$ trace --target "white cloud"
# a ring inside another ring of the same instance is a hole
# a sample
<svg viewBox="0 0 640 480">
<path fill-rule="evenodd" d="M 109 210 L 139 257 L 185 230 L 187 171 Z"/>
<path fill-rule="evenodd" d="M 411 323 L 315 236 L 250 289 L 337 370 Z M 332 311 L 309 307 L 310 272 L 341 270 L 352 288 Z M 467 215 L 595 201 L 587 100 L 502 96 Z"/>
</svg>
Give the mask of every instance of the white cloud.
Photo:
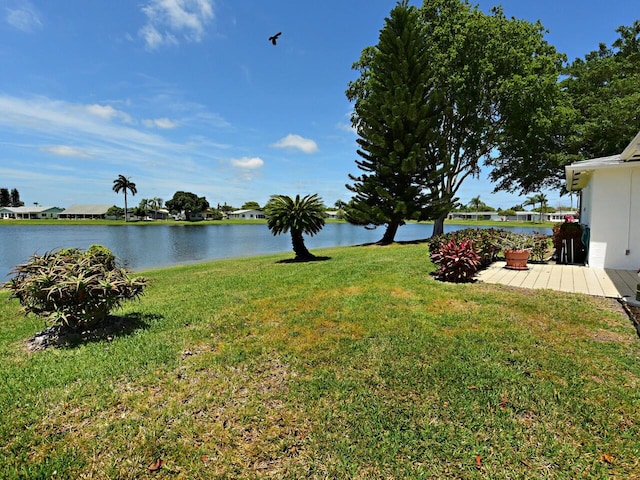
<svg viewBox="0 0 640 480">
<path fill-rule="evenodd" d="M 106 106 L 95 104 L 85 106 L 87 112 L 93 115 L 106 120 L 110 120 L 114 118 L 117 118 L 127 123 L 131 123 L 132 121 L 130 116 L 126 113 L 118 110 L 110 106 Z"/>
<path fill-rule="evenodd" d="M 151 119 L 147 119 L 143 120 L 143 123 L 146 127 L 151 128 L 168 129 L 172 129 L 177 127 L 177 123 L 165 117 L 163 118 Z"/>
<path fill-rule="evenodd" d="M 233 166 L 244 169 L 256 169 L 260 168 L 264 165 L 264 161 L 258 157 L 244 157 L 237 159 L 231 159 L 230 162 Z"/>
<path fill-rule="evenodd" d="M 30 33 L 42 27 L 39 11 L 28 2 L 24 2 L 20 7 L 11 9 L 7 8 L 5 18 L 7 23 L 17 29 L 27 33 Z"/>
<path fill-rule="evenodd" d="M 58 145 L 84 144 L 90 147 L 95 156 L 102 158 L 108 158 L 113 162 L 124 162 L 133 158 L 140 160 L 159 156 L 166 158 L 170 153 L 175 154 L 184 150 L 184 145 L 173 143 L 160 136 L 147 133 L 112 121 L 113 117 L 129 116 L 110 107 L 76 104 L 40 97 L 26 99 L 0 95 L 0 130 L 13 131 L 41 138 L 56 139 Z"/>
<path fill-rule="evenodd" d="M 86 152 L 82 150 L 77 148 L 64 145 L 53 145 L 51 146 L 41 147 L 40 150 L 46 152 L 59 156 L 87 158 L 91 158 L 91 155 Z"/>
<path fill-rule="evenodd" d="M 141 8 L 147 19 L 147 23 L 140 29 L 139 34 L 144 40 L 148 48 L 155 49 L 162 45 L 178 44 L 181 39 L 190 42 L 199 42 L 204 38 L 205 27 L 214 17 L 213 0 L 150 0 Z"/>
<path fill-rule="evenodd" d="M 299 150 L 303 152 L 308 154 L 315 153 L 319 150 L 317 145 L 315 141 L 307 139 L 295 134 L 290 134 L 271 145 L 272 147 L 290 149 Z"/>
</svg>

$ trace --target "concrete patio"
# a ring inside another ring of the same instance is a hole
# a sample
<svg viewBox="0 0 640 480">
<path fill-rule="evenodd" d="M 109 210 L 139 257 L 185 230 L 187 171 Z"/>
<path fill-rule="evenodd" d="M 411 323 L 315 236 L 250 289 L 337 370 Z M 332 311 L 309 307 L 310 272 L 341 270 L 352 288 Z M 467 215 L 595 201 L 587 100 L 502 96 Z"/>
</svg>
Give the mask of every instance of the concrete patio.
<svg viewBox="0 0 640 480">
<path fill-rule="evenodd" d="M 548 289 L 566 292 L 589 294 L 587 295 L 615 298 L 628 297 L 635 300 L 637 284 L 639 280 L 636 271 L 624 270 L 596 269 L 578 265 L 544 264 L 529 264 L 529 270 L 512 270 L 504 268 L 506 262 L 496 262 L 488 268 L 478 273 L 476 277 L 479 281 L 492 284 L 500 284 L 517 287 L 535 289 Z"/>
</svg>

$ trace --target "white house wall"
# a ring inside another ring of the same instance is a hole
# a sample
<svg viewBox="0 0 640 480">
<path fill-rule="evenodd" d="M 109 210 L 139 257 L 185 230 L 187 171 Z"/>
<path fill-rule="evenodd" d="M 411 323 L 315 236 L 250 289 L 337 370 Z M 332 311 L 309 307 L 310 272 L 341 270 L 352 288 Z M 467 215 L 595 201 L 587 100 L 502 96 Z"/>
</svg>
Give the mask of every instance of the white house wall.
<svg viewBox="0 0 640 480">
<path fill-rule="evenodd" d="M 595 268 L 636 269 L 640 267 L 640 222 L 638 218 L 640 214 L 640 170 L 636 168 L 616 168 L 595 170 L 588 187 L 583 190 L 583 207 L 581 223 L 590 226 L 590 240 L 588 261 L 590 266 Z"/>
</svg>

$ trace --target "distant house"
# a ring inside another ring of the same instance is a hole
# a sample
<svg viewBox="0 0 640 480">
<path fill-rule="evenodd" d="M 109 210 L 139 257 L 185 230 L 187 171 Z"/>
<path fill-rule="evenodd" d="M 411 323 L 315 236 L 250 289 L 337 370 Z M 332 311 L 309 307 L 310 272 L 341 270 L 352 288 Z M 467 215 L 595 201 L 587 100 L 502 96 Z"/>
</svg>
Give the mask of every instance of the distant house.
<svg viewBox="0 0 640 480">
<path fill-rule="evenodd" d="M 237 210 L 229 213 L 228 216 L 229 219 L 265 219 L 266 217 L 263 212 L 264 211 L 253 209 L 240 209 L 242 210 Z"/>
<path fill-rule="evenodd" d="M 59 214 L 65 209 L 58 207 L 34 206 L 27 207 L 23 206 L 24 207 L 0 207 L 0 219 L 53 219 L 58 218 Z"/>
<path fill-rule="evenodd" d="M 149 215 L 152 219 L 157 220 L 167 220 L 169 217 L 170 213 L 168 210 L 164 209 L 160 209 L 156 210 L 150 210 Z"/>
<path fill-rule="evenodd" d="M 105 219 L 107 211 L 113 206 L 111 205 L 72 205 L 59 214 L 58 218 L 63 220 L 78 219 Z"/>
<path fill-rule="evenodd" d="M 579 215 L 577 211 L 558 211 L 556 212 L 543 214 L 543 218 L 546 218 L 547 221 L 559 223 L 557 222 L 564 222 L 567 215 L 575 218 L 573 219 L 577 219 Z"/>
<path fill-rule="evenodd" d="M 447 215 L 449 220 L 490 220 L 501 221 L 504 219 L 497 212 L 489 211 L 480 211 L 478 212 L 451 212 Z"/>
<path fill-rule="evenodd" d="M 590 267 L 637 270 L 640 266 L 640 131 L 621 154 L 576 162 L 565 167 L 566 186 L 567 190 L 580 192 L 579 201 L 579 210 L 580 222 L 585 230 L 583 238 L 587 245 L 587 261 Z"/>
</svg>

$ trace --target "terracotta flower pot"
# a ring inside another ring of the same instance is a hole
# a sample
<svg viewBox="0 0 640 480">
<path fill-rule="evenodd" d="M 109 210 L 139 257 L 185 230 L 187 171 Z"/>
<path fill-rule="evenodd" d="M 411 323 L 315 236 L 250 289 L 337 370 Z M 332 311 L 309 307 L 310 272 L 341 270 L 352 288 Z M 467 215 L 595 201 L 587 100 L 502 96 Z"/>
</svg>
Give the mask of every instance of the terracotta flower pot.
<svg viewBox="0 0 640 480">
<path fill-rule="evenodd" d="M 508 269 L 521 270 L 528 270 L 527 264 L 530 254 L 530 250 L 505 250 L 504 253 L 506 261 L 506 266 L 504 267 Z"/>
</svg>

